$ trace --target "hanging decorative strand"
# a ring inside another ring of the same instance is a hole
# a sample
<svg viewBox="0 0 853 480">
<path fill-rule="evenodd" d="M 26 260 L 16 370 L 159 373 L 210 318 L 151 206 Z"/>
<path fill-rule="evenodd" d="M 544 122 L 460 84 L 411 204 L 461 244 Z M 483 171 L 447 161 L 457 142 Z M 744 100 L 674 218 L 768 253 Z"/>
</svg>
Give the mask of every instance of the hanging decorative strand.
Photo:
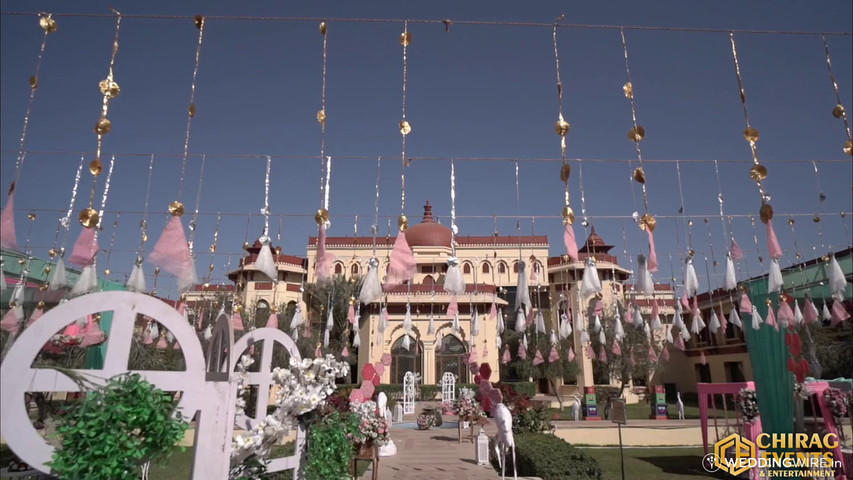
<svg viewBox="0 0 853 480">
<path fill-rule="evenodd" d="M 398 219 L 398 225 L 399 231 L 391 255 L 387 278 L 388 285 L 398 285 L 411 280 L 416 272 L 416 264 L 413 253 L 405 237 L 405 232 L 408 227 L 408 220 L 405 214 L 406 190 L 406 169 L 408 165 L 406 157 L 406 139 L 412 129 L 406 115 L 407 91 L 407 51 L 412 39 L 411 34 L 408 30 L 408 20 L 404 24 L 404 32 L 399 36 L 399 41 L 403 48 L 402 53 L 403 72 L 402 79 L 402 119 L 398 124 L 402 139 L 401 164 L 401 213 Z"/>
<path fill-rule="evenodd" d="M 264 217 L 264 227 L 263 232 L 258 240 L 261 245 L 255 264 L 256 269 L 261 272 L 277 284 L 278 278 L 276 262 L 273 256 L 271 245 L 271 239 L 269 235 L 269 221 L 270 211 L 269 200 L 270 180 L 271 158 L 267 157 L 265 174 L 264 189 L 264 207 L 260 210 Z"/>
<path fill-rule="evenodd" d="M 184 291 L 198 282 L 193 256 L 185 235 L 181 217 L 185 212 L 185 207 L 181 202 L 187 164 L 192 121 L 196 113 L 196 108 L 194 103 L 200 60 L 200 54 L 204 38 L 205 18 L 199 15 L 194 18 L 195 27 L 199 30 L 192 81 L 185 136 L 185 140 L 179 182 L 178 198 L 169 205 L 168 210 L 172 217 L 149 256 L 149 262 L 163 269 L 177 277 L 178 291 Z"/>
<path fill-rule="evenodd" d="M 316 282 L 327 283 L 331 280 L 331 267 L 334 261 L 334 256 L 326 250 L 326 232 L 330 226 L 329 213 L 329 187 L 331 167 L 331 157 L 325 156 L 326 112 L 327 55 L 327 26 L 325 22 L 320 22 L 319 31 L 322 37 L 322 63 L 321 108 L 317 113 L 316 117 L 321 129 L 321 141 L 320 148 L 321 170 L 320 186 L 321 200 L 321 208 L 316 211 L 314 218 L 318 225 L 317 251 L 315 265 Z"/>
<path fill-rule="evenodd" d="M 147 231 L 148 227 L 148 217 L 150 196 L 155 156 L 152 154 L 150 160 L 148 170 L 148 176 L 143 214 L 143 218 L 140 222 L 140 242 L 131 272 L 126 282 L 126 286 L 129 291 L 138 292 L 144 292 L 146 289 L 146 284 L 143 265 L 144 259 L 143 253 L 145 244 L 148 239 Z"/>
<path fill-rule="evenodd" d="M 359 298 L 360 303 L 367 305 L 380 301 L 382 296 L 382 289 L 381 282 L 379 278 L 379 267 L 380 263 L 377 257 L 376 246 L 379 224 L 378 225 L 379 213 L 380 183 L 381 173 L 381 156 L 377 161 L 377 177 L 375 187 L 375 196 L 374 221 L 371 226 L 372 244 L 372 255 L 368 262 L 368 270 L 361 287 Z"/>
<path fill-rule="evenodd" d="M 833 108 L 832 113 L 834 117 L 843 121 L 845 131 L 847 138 L 842 150 L 846 155 L 853 156 L 853 137 L 851 134 L 851 128 L 848 119 L 847 113 L 842 101 L 838 84 L 835 78 L 832 66 L 830 52 L 825 35 L 821 36 L 824 46 L 828 71 L 837 101 L 837 105 Z"/>
<path fill-rule="evenodd" d="M 197 229 L 197 223 L 199 215 L 200 206 L 202 191 L 204 176 L 204 172 L 206 161 L 206 155 L 203 154 L 201 160 L 201 164 L 199 172 L 199 176 L 195 202 L 195 206 L 192 218 L 188 226 L 190 233 L 188 242 L 188 246 L 191 254 L 195 259 L 194 240 Z"/>
<path fill-rule="evenodd" d="M 730 235 L 731 246 L 726 253 L 726 257 L 725 274 L 723 282 L 723 288 L 727 290 L 735 290 L 737 283 L 734 261 L 742 259 L 742 252 L 738 255 L 740 249 L 735 241 L 733 229 L 730 233 L 726 221 L 724 211 L 724 199 L 721 187 L 718 162 L 714 160 L 715 174 L 718 186 L 718 200 L 720 211 L 720 220 L 724 238 L 728 240 Z"/>
<path fill-rule="evenodd" d="M 99 250 L 98 237 L 99 232 L 102 228 L 101 223 L 108 196 L 115 163 L 115 156 L 112 156 L 110 162 L 101 201 L 100 210 L 96 212 L 98 222 L 91 228 L 84 228 L 74 246 L 69 262 L 81 266 L 82 270 L 77 282 L 70 292 L 71 296 L 81 295 L 91 291 L 97 287 L 96 256 Z"/>
<path fill-rule="evenodd" d="M 456 237 L 458 233 L 458 228 L 456 224 L 456 211 L 455 204 L 456 196 L 455 185 L 456 183 L 454 162 L 451 160 L 450 186 L 451 206 L 451 255 L 447 261 L 448 269 L 445 277 L 444 286 L 444 290 L 454 295 L 462 295 L 465 291 L 465 282 L 459 264 L 459 260 L 456 255 Z"/>
<path fill-rule="evenodd" d="M 0 214 L 0 246 L 5 249 L 17 250 L 17 243 L 14 218 L 14 194 L 15 188 L 20 178 L 21 172 L 26 156 L 25 148 L 28 129 L 33 104 L 38 87 L 38 81 L 48 35 L 57 30 L 57 24 L 50 13 L 39 14 L 39 24 L 44 32 L 36 63 L 35 72 L 29 79 L 30 90 L 26 108 L 16 161 L 14 177 L 9 190 L 7 203 Z"/>
<path fill-rule="evenodd" d="M 648 233 L 649 251 L 649 257 L 647 263 L 648 272 L 657 272 L 658 266 L 653 232 L 656 227 L 656 220 L 649 212 L 649 208 L 643 160 L 640 143 L 645 138 L 645 128 L 638 124 L 634 96 L 634 92 L 630 74 L 629 59 L 626 39 L 623 28 L 620 30 L 626 69 L 627 82 L 623 87 L 624 96 L 630 100 L 633 127 L 628 131 L 628 137 L 635 145 L 637 156 L 640 166 L 633 171 L 633 179 L 642 185 L 644 213 L 638 220 L 639 227 Z"/>
<path fill-rule="evenodd" d="M 567 144 L 566 137 L 572 126 L 564 119 L 562 106 L 563 102 L 562 92 L 563 88 L 561 77 L 558 47 L 557 36 L 558 25 L 555 23 L 553 31 L 553 40 L 556 70 L 556 76 L 558 100 L 558 119 L 554 126 L 555 131 L 560 138 L 561 156 L 561 163 L 560 178 L 564 185 L 564 205 L 562 213 L 564 228 L 564 244 L 569 258 L 575 262 L 579 261 L 577 242 L 575 236 L 573 226 L 575 216 L 570 204 L 570 197 L 569 180 L 571 173 L 571 167 L 566 158 Z"/>
</svg>

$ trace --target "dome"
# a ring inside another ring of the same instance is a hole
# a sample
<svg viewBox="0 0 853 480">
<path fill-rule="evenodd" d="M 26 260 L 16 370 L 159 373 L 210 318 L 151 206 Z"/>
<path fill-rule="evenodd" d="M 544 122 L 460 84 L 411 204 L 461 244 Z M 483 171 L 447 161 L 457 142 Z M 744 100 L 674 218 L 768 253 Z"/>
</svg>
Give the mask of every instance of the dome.
<svg viewBox="0 0 853 480">
<path fill-rule="evenodd" d="M 406 240 L 410 247 L 442 247 L 451 248 L 452 234 L 449 228 L 438 223 L 436 223 L 432 215 L 432 206 L 427 202 L 424 207 L 424 214 L 422 222 L 416 225 L 409 227 L 405 232 Z"/>
</svg>

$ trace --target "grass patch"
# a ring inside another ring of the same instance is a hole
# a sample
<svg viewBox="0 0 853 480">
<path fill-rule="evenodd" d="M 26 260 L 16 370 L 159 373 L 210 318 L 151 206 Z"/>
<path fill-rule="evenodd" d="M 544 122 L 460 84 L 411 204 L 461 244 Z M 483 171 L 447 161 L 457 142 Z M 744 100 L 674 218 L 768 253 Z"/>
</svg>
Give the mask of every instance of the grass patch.
<svg viewBox="0 0 853 480">
<path fill-rule="evenodd" d="M 629 420 L 646 420 L 650 419 L 651 408 L 648 403 L 641 401 L 641 402 L 626 405 L 626 413 Z M 557 408 L 550 408 L 546 409 L 546 416 L 551 420 L 573 420 L 573 415 L 571 407 L 568 404 L 562 411 Z M 698 405 L 685 403 L 684 407 L 685 415 L 685 419 L 699 419 L 699 409 Z M 668 413 L 668 419 L 678 419 L 678 414 L 676 404 L 670 402 Z M 603 416 L 603 405 L 599 405 L 599 413 Z M 718 414 L 722 419 L 723 413 L 722 409 L 718 408 Z M 730 407 L 729 412 L 730 417 L 734 419 L 734 413 Z"/>
<path fill-rule="evenodd" d="M 647 480 L 689 478 L 734 478 L 720 472 L 711 474 L 704 471 L 701 462 L 704 452 L 702 448 L 624 448 L 626 478 L 634 480 Z M 621 480 L 621 464 L 619 448 L 593 448 L 577 447 L 588 455 L 597 460 L 602 470 L 602 480 Z"/>
</svg>

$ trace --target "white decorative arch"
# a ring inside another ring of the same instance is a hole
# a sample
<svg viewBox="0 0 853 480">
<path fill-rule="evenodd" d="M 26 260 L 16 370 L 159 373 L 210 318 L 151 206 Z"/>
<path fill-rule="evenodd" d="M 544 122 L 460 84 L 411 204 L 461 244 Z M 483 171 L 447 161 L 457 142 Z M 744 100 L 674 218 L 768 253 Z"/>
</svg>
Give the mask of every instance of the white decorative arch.
<svg viewBox="0 0 853 480">
<path fill-rule="evenodd" d="M 413 414 L 415 411 L 415 394 L 414 375 L 410 370 L 404 374 L 403 389 L 403 414 Z"/>
<path fill-rule="evenodd" d="M 54 369 L 30 367 L 41 349 L 55 333 L 79 318 L 96 313 L 113 311 L 113 318 L 106 347 L 104 366 L 101 370 L 71 370 L 98 384 L 104 384 L 110 377 L 128 372 L 128 362 L 135 322 L 138 314 L 146 315 L 156 320 L 173 334 L 185 358 L 186 371 L 134 371 L 161 390 L 183 392 L 179 407 L 186 418 L 191 420 L 199 413 L 195 435 L 195 454 L 192 472 L 193 479 L 220 479 L 228 476 L 235 407 L 235 387 L 228 379 L 228 373 L 215 368 L 207 375 L 206 362 L 196 332 L 175 309 L 160 300 L 144 294 L 119 291 L 110 291 L 85 295 L 53 308 L 21 333 L 8 352 L 0 368 L 0 428 L 10 448 L 24 461 L 39 471 L 48 472 L 53 449 L 36 431 L 29 419 L 24 399 L 24 392 L 80 391 L 80 386 L 69 377 Z M 222 325 L 223 314 L 216 323 L 221 342 L 230 350 L 233 333 L 228 322 Z M 225 380 L 212 380 L 207 377 L 221 378 L 223 372 Z M 219 362 L 212 362 L 211 366 L 220 367 Z"/>
<path fill-rule="evenodd" d="M 442 403 L 447 402 L 455 402 L 455 388 L 457 377 L 453 373 L 449 372 L 445 372 L 442 376 L 441 380 L 442 396 Z"/>
</svg>

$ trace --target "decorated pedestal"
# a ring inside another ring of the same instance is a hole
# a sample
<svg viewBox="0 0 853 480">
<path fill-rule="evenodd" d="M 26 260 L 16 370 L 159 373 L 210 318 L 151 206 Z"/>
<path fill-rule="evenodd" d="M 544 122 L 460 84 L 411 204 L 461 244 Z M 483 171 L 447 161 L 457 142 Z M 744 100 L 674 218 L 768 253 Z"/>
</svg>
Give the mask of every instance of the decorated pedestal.
<svg viewBox="0 0 853 480">
<path fill-rule="evenodd" d="M 655 395 L 653 407 L 652 418 L 658 420 L 668 420 L 668 405 L 666 401 L 666 395 L 664 386 L 658 385 L 654 387 Z"/>
<path fill-rule="evenodd" d="M 588 386 L 584 387 L 585 395 L 585 412 L 586 416 L 585 420 L 592 421 L 601 420 L 598 409 L 597 398 L 594 386 Z"/>
</svg>

